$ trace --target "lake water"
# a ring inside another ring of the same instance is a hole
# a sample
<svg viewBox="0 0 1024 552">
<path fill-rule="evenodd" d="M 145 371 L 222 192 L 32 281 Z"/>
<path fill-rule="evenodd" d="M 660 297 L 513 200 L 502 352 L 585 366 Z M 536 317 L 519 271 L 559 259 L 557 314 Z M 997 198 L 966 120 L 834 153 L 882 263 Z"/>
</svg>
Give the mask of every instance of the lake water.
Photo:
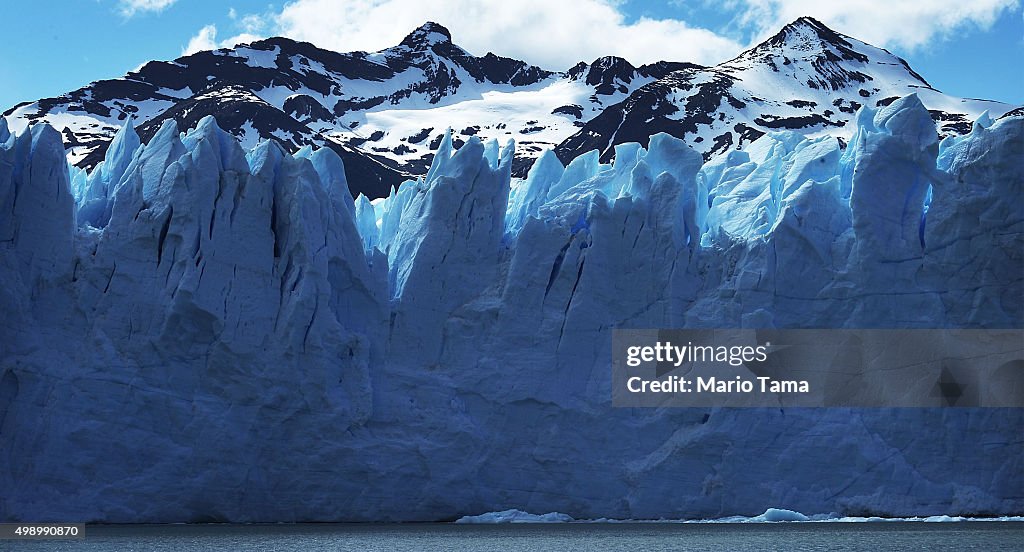
<svg viewBox="0 0 1024 552">
<path fill-rule="evenodd" d="M 1024 551 L 1024 522 L 972 522 L 950 523 L 884 522 L 876 523 L 673 524 L 668 523 L 460 525 L 448 524 L 400 524 L 196 525 L 124 526 L 89 526 L 83 539 L 72 541 L 0 541 L 0 550 L 25 551 L 54 551 L 183 552 L 212 550 L 308 552 L 428 551 L 497 551 L 508 552 L 546 550 L 655 552 L 660 551 L 716 550 L 745 551 L 872 551 Z"/>
</svg>

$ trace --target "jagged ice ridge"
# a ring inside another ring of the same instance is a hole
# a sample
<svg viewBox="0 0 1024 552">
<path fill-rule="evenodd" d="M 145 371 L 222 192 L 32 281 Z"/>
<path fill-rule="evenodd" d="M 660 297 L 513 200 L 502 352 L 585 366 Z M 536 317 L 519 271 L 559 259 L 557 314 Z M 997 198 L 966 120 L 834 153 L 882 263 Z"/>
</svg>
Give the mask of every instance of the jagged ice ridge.
<svg viewBox="0 0 1024 552">
<path fill-rule="evenodd" d="M 1017 514 L 1024 510 L 1022 421 L 1020 409 L 611 409 L 609 339 L 614 327 L 1021 327 L 1024 319 L 1023 117 L 979 118 L 969 134 L 939 141 L 928 111 L 913 94 L 876 109 L 861 108 L 850 144 L 779 131 L 708 161 L 668 134 L 653 135 L 648 148 L 620 143 L 611 166 L 588 152 L 567 165 L 545 152 L 524 181 L 510 179 L 513 147 L 471 138 L 456 152 L 447 136 L 424 179 L 404 184 L 383 201 L 352 200 L 341 161 L 329 148 L 289 155 L 271 141 L 246 152 L 209 117 L 184 134 L 169 119 L 145 146 L 127 123 L 92 173 L 68 168 L 60 134 L 43 124 L 14 137 L 0 121 L 0 265 L 0 519 L 124 522 L 410 520 L 446 519 L 509 508 L 563 512 L 575 518 L 704 518 L 757 514 L 769 507 L 858 515 Z"/>
</svg>

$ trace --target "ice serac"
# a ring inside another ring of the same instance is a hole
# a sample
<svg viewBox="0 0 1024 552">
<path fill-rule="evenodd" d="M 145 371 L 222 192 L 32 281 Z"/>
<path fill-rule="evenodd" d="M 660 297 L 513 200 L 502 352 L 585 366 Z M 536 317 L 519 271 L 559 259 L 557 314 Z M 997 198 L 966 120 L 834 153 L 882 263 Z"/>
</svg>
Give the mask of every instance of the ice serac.
<svg viewBox="0 0 1024 552">
<path fill-rule="evenodd" d="M 360 237 L 368 254 L 377 247 L 379 238 L 379 230 L 377 227 L 377 220 L 376 211 L 373 205 L 364 195 L 360 195 L 354 202 L 354 208 L 357 226 Z"/>
<path fill-rule="evenodd" d="M 109 219 L 108 203 L 115 187 L 120 183 L 141 144 L 141 140 L 135 130 L 131 119 L 128 119 L 114 137 L 106 152 L 104 159 L 87 177 L 84 172 L 78 174 L 81 181 L 78 192 L 78 219 L 80 224 L 84 223 L 99 228 L 105 226 Z"/>
<path fill-rule="evenodd" d="M 551 150 L 547 150 L 539 158 L 530 171 L 527 178 L 511 191 L 506 220 L 507 231 L 513 233 L 522 228 L 527 217 L 537 217 L 539 208 L 548 198 L 549 191 L 553 185 L 558 183 L 565 170 L 561 163 Z"/>
<path fill-rule="evenodd" d="M 73 202 L 58 157 L 64 157 L 59 135 L 44 125 L 23 136 L 21 149 L 2 151 L 16 156 L 18 198 L 15 216 L 14 254 L 2 257 L 28 266 L 4 267 L 4 280 L 12 296 L 29 302 L 39 286 L 26 278 L 37 273 L 60 280 L 76 308 L 42 302 L 5 308 L 4 377 L 17 382 L 17 394 L 5 409 L 4 454 L 13 459 L 2 486 L 17 493 L 36 487 L 39 508 L 89 472 L 107 485 L 121 479 L 115 489 L 81 488 L 69 510 L 84 519 L 99 519 L 83 504 L 99 493 L 149 519 L 167 518 L 183 508 L 208 519 L 247 517 L 246 510 L 271 500 L 264 483 L 290 477 L 277 456 L 300 454 L 326 472 L 330 465 L 320 433 L 327 426 L 338 432 L 366 421 L 372 411 L 369 366 L 383 358 L 386 286 L 369 268 L 351 213 L 340 199 L 338 182 L 323 180 L 311 161 L 287 155 L 274 143 L 264 143 L 247 156 L 209 117 L 181 139 L 170 121 L 136 158 L 114 192 L 110 221 L 102 231 L 73 232 Z M 161 487 L 169 478 L 194 479 L 197 484 L 242 489 L 255 480 L 256 486 L 226 503 L 197 496 L 185 487 L 161 490 L 162 498 L 143 508 L 140 501 Z M 59 392 L 61 405 L 50 414 L 47 438 L 29 440 L 19 429 L 32 411 L 19 409 L 20 401 L 43 402 L 50 392 Z M 10 479 L 28 467 L 53 476 L 36 484 Z M 96 436 L 101 418 L 105 429 L 121 436 L 114 442 L 79 447 Z M 16 346 L 67 340 L 75 346 L 20 350 Z M 82 255 L 71 258 L 72 239 L 81 240 Z M 225 466 L 189 475 L 195 465 Z M 5 503 L 3 518 L 17 513 Z M 263 444 L 288 442 L 285 448 Z"/>
<path fill-rule="evenodd" d="M 63 520 L 116 522 L 449 520 L 485 512 L 561 512 L 576 519 L 720 518 L 786 510 L 863 516 L 1002 515 L 1024 511 L 1024 413 L 1019 409 L 612 409 L 609 340 L 613 328 L 739 327 L 1023 327 L 1024 323 L 1024 165 L 1024 117 L 979 118 L 971 133 L 939 142 L 925 107 L 913 96 L 859 111 L 851 143 L 778 131 L 707 162 L 679 138 L 656 133 L 647 144 L 617 144 L 613 163 L 603 165 L 596 150 L 563 164 L 545 153 L 523 182 L 511 180 L 512 149 L 472 138 L 456 149 L 450 134 L 441 142 L 426 179 L 406 182 L 383 200 L 349 199 L 342 163 L 331 151 L 307 149 L 291 155 L 271 141 L 246 152 L 210 117 L 183 134 L 168 120 L 148 143 L 135 145 L 128 128 L 103 165 L 88 174 L 68 171 L 59 134 L 43 125 L 0 141 L 0 462 L 0 520 Z M 75 218 L 104 190 L 103 215 Z"/>
<path fill-rule="evenodd" d="M 67 165 L 60 161 L 65 155 L 60 134 L 48 126 L 39 126 L 16 137 L 9 137 L 0 144 L 0 267 L 2 285 L 0 293 L 0 321 L 4 332 L 11 336 L 24 322 L 23 317 L 32 317 L 45 324 L 61 324 L 62 311 L 70 300 L 67 288 L 76 270 L 74 197 L 70 194 Z M 8 352 L 30 352 L 46 342 L 30 334 L 25 340 L 4 339 L 0 354 L 6 357 Z"/>
<path fill-rule="evenodd" d="M 940 145 L 937 167 L 947 175 L 933 183 L 932 197 L 922 221 L 922 233 L 926 264 L 922 280 L 933 289 L 942 290 L 943 307 L 953 315 L 974 325 L 1015 327 L 1020 321 L 1016 314 L 1024 311 L 1024 296 L 1019 291 L 1024 255 L 1020 240 L 1024 232 L 1024 172 L 1021 168 L 1024 151 L 1024 117 L 1003 118 L 994 123 L 986 118 L 975 125 L 967 136 L 946 138 Z M 985 285 L 981 287 L 967 279 L 952 282 L 942 279 L 948 274 L 968 270 L 980 276 Z"/>
<path fill-rule="evenodd" d="M 504 214 L 508 199 L 512 147 L 504 149 L 498 166 L 493 165 L 485 154 L 485 147 L 478 138 L 472 137 L 462 148 L 449 157 L 451 142 L 445 139 L 426 178 L 417 188 L 402 210 L 399 229 L 388 247 L 391 293 L 395 303 L 392 315 L 392 358 L 414 355 L 420 358 L 436 358 L 442 351 L 444 323 L 461 307 L 479 295 L 496 278 L 504 228 Z"/>
<path fill-rule="evenodd" d="M 935 160 L 938 150 L 938 137 L 927 111 L 915 95 L 911 95 L 896 101 L 874 113 L 871 121 L 863 121 L 847 155 L 851 157 L 851 207 L 854 213 L 853 223 L 857 238 L 857 251 L 862 257 L 894 262 L 894 266 L 920 256 L 922 249 L 920 232 L 926 195 L 935 177 Z M 859 116 L 866 119 L 872 115 L 872 110 L 864 109 Z"/>
<path fill-rule="evenodd" d="M 746 152 L 733 152 L 726 156 L 723 163 L 710 164 L 702 168 L 702 176 L 712 198 L 708 215 L 708 245 L 720 234 L 748 240 L 767 236 L 772 233 L 785 207 L 800 187 L 808 181 L 824 182 L 836 174 L 840 151 L 838 142 L 830 137 L 806 139 L 792 132 L 769 133 Z"/>
</svg>

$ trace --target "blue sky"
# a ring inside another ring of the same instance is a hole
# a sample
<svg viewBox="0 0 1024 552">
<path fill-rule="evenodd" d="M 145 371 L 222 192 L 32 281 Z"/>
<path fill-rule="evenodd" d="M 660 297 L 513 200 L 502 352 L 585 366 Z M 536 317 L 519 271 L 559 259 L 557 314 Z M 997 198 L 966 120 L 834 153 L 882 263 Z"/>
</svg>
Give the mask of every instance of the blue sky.
<svg viewBox="0 0 1024 552">
<path fill-rule="evenodd" d="M 657 2 L 634 0 L 521 0 L 514 2 L 387 0 L 292 0 L 287 2 L 176 0 L 48 0 L 33 2 L 15 0 L 4 4 L 5 53 L 0 59 L 0 108 L 73 90 L 95 80 L 120 76 L 149 59 L 172 59 L 187 51 L 228 45 L 270 35 L 285 35 L 341 51 L 378 49 L 398 42 L 410 29 L 430 18 L 451 28 L 456 43 L 479 55 L 488 51 L 520 58 L 557 71 L 604 54 L 620 55 L 636 63 L 667 59 L 712 64 L 729 58 L 801 15 L 812 15 L 838 31 L 884 47 L 903 57 L 936 88 L 951 94 L 1024 104 L 1024 20 L 1020 0 L 930 0 L 926 2 L 895 0 L 848 0 L 840 3 L 817 0 L 705 0 Z"/>
</svg>

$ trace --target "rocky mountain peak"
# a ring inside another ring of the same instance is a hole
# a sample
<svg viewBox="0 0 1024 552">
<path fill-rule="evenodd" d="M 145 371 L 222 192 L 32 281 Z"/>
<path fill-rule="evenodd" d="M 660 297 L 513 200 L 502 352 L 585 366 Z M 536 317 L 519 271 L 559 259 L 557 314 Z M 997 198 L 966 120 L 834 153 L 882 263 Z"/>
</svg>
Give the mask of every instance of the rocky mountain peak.
<svg viewBox="0 0 1024 552">
<path fill-rule="evenodd" d="M 401 45 L 413 48 L 428 48 L 436 44 L 447 43 L 451 42 L 452 36 L 449 30 L 444 26 L 437 23 L 428 21 L 411 32 L 402 40 Z"/>
<path fill-rule="evenodd" d="M 597 84 L 611 81 L 616 78 L 628 83 L 634 76 L 636 69 L 631 63 L 621 57 L 613 56 L 604 56 L 594 60 L 590 65 L 590 69 L 587 75 L 587 84 Z"/>
</svg>

